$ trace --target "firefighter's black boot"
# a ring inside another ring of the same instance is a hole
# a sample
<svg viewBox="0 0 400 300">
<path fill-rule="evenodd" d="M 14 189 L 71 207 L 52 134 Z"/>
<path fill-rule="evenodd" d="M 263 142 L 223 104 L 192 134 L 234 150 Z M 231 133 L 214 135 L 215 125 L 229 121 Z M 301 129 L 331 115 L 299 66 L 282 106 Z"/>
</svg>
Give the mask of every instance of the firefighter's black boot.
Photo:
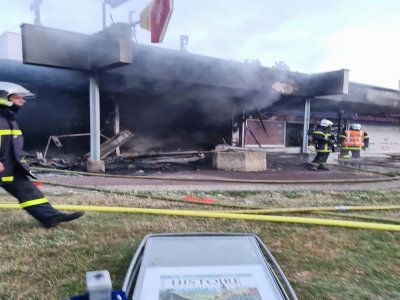
<svg viewBox="0 0 400 300">
<path fill-rule="evenodd" d="M 56 216 L 42 222 L 43 226 L 47 228 L 55 227 L 56 226 L 60 223 L 64 222 L 68 222 L 74 220 L 83 216 L 84 214 L 84 212 L 75 212 L 70 214 L 62 213 Z"/>
<path fill-rule="evenodd" d="M 320 170 L 329 171 L 330 170 L 325 164 L 321 164 L 318 168 Z"/>
<path fill-rule="evenodd" d="M 317 166 L 313 164 L 309 164 L 308 167 L 309 170 L 313 171 L 317 171 Z"/>
</svg>

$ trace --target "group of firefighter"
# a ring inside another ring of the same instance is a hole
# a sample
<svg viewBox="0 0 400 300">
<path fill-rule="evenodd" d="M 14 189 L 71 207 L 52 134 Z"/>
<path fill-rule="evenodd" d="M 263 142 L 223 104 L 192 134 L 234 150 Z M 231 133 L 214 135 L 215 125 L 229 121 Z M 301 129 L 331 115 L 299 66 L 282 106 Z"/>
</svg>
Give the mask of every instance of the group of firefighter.
<svg viewBox="0 0 400 300">
<path fill-rule="evenodd" d="M 361 150 L 366 150 L 369 145 L 369 138 L 367 133 L 363 130 L 361 125 L 357 123 L 350 124 L 348 129 L 344 128 L 339 134 L 337 139 L 333 132 L 333 122 L 327 119 L 322 119 L 318 125 L 308 133 L 312 136 L 312 142 L 314 143 L 317 154 L 313 161 L 308 166 L 309 170 L 315 171 L 320 170 L 330 170 L 327 166 L 327 161 L 330 153 L 335 151 L 335 147 L 340 146 L 340 152 L 339 157 L 343 159 L 354 158 L 360 158 Z"/>
</svg>

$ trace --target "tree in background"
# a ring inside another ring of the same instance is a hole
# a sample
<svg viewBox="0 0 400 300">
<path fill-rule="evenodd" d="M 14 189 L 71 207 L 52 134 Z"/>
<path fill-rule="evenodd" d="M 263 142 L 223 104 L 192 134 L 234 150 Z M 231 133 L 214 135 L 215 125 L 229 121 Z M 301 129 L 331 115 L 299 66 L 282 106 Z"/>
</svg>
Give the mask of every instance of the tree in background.
<svg viewBox="0 0 400 300">
<path fill-rule="evenodd" d="M 277 69 L 288 71 L 290 71 L 290 69 L 288 65 L 283 61 L 275 61 L 274 66 L 273 64 L 272 68 Z"/>
<path fill-rule="evenodd" d="M 247 64 L 250 64 L 257 65 L 261 67 L 262 65 L 260 60 L 258 59 L 245 59 L 245 61 L 243 61 Z"/>
</svg>

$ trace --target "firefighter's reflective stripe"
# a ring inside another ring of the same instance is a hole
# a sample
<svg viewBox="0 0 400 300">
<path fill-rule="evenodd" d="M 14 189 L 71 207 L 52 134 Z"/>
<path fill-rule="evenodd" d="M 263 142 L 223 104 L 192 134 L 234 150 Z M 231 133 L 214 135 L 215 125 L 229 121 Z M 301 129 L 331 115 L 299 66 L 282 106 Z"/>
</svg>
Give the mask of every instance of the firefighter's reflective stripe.
<svg viewBox="0 0 400 300">
<path fill-rule="evenodd" d="M 6 100 L 8 99 L 0 98 L 0 105 L 8 106 L 9 107 L 13 105 L 14 103 L 10 101 Z"/>
<path fill-rule="evenodd" d="M 364 131 L 362 130 L 358 131 L 354 130 L 345 130 L 344 132 L 346 137 L 345 138 L 342 144 L 342 148 L 345 149 L 350 149 L 350 147 L 357 148 L 353 150 L 357 150 L 364 146 Z"/>
<path fill-rule="evenodd" d="M 5 135 L 9 135 L 18 136 L 22 135 L 22 131 L 18 129 L 1 129 L 0 132 L 0 149 L 1 147 L 1 136 Z"/>
<path fill-rule="evenodd" d="M 319 131 L 313 131 L 313 134 L 317 134 L 324 135 L 325 136 L 326 135 L 330 135 L 328 134 L 323 133 L 325 132 Z"/>
<path fill-rule="evenodd" d="M 317 152 L 321 152 L 326 153 L 330 152 L 330 149 L 328 147 L 328 143 L 326 143 L 325 142 L 324 147 L 323 149 L 317 149 L 316 148 Z M 330 134 L 324 134 L 324 136 L 326 139 L 329 135 Z"/>
<path fill-rule="evenodd" d="M 36 205 L 45 204 L 43 203 L 48 203 L 48 200 L 45 198 L 41 198 L 39 199 L 29 200 L 24 202 L 20 204 L 21 208 L 24 208 Z"/>
<path fill-rule="evenodd" d="M 22 131 L 21 130 L 13 129 L 3 129 L 1 130 L 0 131 L 0 135 L 16 135 L 14 136 L 22 135 Z"/>
<path fill-rule="evenodd" d="M 325 143 L 323 149 L 316 149 L 317 153 L 318 152 L 328 153 L 332 151 L 329 148 L 329 144 L 327 143 Z M 322 135 L 325 139 L 329 139 L 330 133 L 325 133 L 321 131 L 314 131 L 313 134 L 315 134 Z"/>
<path fill-rule="evenodd" d="M 6 177 L 1 177 L 1 181 L 4 182 L 13 182 L 14 180 L 14 176 L 4 176 Z"/>
</svg>

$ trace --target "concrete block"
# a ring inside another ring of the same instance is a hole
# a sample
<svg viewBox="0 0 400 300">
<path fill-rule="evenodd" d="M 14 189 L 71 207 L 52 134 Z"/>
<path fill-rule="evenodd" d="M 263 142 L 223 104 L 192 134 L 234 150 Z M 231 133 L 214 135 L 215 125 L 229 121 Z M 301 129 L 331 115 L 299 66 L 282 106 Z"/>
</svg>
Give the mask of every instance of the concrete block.
<svg viewBox="0 0 400 300">
<path fill-rule="evenodd" d="M 227 152 L 214 152 L 213 157 L 213 167 L 217 169 L 227 170 L 244 171 L 263 171 L 267 169 L 267 161 L 265 152 L 238 151 L 231 151 Z"/>
<path fill-rule="evenodd" d="M 86 163 L 87 171 L 90 172 L 105 172 L 105 162 L 103 160 L 95 161 L 88 160 Z"/>
</svg>

